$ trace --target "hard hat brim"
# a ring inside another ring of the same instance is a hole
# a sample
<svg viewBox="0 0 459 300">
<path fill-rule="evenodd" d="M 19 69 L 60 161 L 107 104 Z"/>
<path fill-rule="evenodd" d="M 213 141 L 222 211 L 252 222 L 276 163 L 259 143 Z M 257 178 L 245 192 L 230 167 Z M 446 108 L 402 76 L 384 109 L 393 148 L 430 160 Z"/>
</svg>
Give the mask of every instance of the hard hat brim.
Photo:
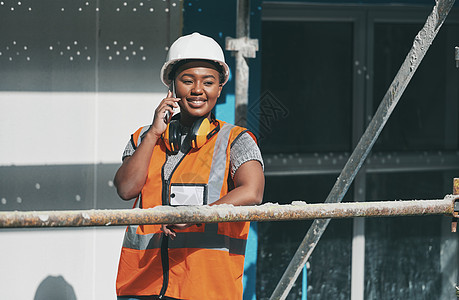
<svg viewBox="0 0 459 300">
<path fill-rule="evenodd" d="M 160 73 L 160 77 L 162 81 L 165 86 L 170 87 L 170 86 L 172 82 L 170 78 L 170 73 L 171 73 L 173 69 L 175 64 L 183 60 L 189 60 L 193 58 L 182 58 L 180 59 L 175 59 L 165 62 L 161 69 Z M 224 62 L 216 60 L 212 60 L 197 58 L 199 59 L 192 59 L 195 60 L 210 61 L 214 62 L 218 64 L 222 67 L 224 76 L 224 78 L 222 82 L 222 86 L 226 84 L 229 78 L 230 71 L 229 70 L 229 66 Z"/>
</svg>

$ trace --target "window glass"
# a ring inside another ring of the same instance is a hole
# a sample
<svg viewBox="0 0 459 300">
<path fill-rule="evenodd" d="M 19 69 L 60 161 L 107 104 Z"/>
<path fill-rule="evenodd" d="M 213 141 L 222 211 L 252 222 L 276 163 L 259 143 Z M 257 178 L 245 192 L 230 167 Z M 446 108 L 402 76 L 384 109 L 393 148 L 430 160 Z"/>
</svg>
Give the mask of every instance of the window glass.
<svg viewBox="0 0 459 300">
<path fill-rule="evenodd" d="M 440 299 L 442 284 L 442 273 L 441 264 L 443 255 L 441 249 L 443 235 L 447 234 L 442 226 L 443 216 L 418 216 L 416 217 L 373 218 L 366 218 L 365 239 L 365 276 L 366 280 L 365 293 L 365 299 Z M 372 174 L 367 176 L 367 200 L 388 200 L 433 199 L 443 198 L 445 194 L 450 194 L 452 190 L 452 183 L 455 172 L 430 172 L 406 173 Z"/>
<path fill-rule="evenodd" d="M 375 150 L 395 150 L 399 151 L 426 150 L 444 150 L 447 144 L 445 134 L 448 119 L 447 114 L 455 114 L 450 108 L 456 106 L 449 103 L 455 101 L 457 104 L 458 74 L 454 67 L 454 47 L 459 35 L 459 25 L 451 25 L 445 24 L 439 32 L 402 96 L 397 106 L 388 121 L 375 146 Z M 413 39 L 424 24 L 376 23 L 374 31 L 374 84 L 373 103 L 375 112 L 408 53 L 413 43 Z"/>
<path fill-rule="evenodd" d="M 275 103 L 283 114 L 274 121 L 263 125 L 263 118 L 260 118 L 260 145 L 264 153 L 283 153 L 326 151 L 349 151 L 351 147 L 352 77 L 353 34 L 353 24 L 349 22 L 285 22 L 264 21 L 263 25 L 262 44 L 262 86 L 261 90 L 262 98 L 267 92 L 271 99 L 270 104 Z M 260 101 L 262 107 L 267 101 Z M 267 113 L 272 113 L 269 107 Z"/>
<path fill-rule="evenodd" d="M 313 252 L 309 260 L 308 279 L 308 299 L 350 299 L 350 269 L 352 234 L 352 219 L 335 219 L 330 222 L 328 227 Z M 271 295 L 312 223 L 307 221 L 258 222 L 259 237 L 257 275 L 257 299 L 268 299 Z M 320 176 L 285 176 L 267 177 L 265 187 L 264 202 L 270 202 L 282 204 L 289 204 L 293 201 L 300 200 L 309 203 L 320 203 L 324 202 L 336 179 L 335 175 L 322 175 Z M 301 299 L 302 287 L 300 276 L 286 299 Z M 347 195 L 353 195 L 350 189 Z"/>
</svg>

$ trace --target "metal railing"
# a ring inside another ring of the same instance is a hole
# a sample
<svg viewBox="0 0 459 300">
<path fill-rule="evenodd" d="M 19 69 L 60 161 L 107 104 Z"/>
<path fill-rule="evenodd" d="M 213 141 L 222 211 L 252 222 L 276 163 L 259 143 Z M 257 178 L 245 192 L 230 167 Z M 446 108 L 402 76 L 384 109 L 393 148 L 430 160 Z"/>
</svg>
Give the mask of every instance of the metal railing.
<svg viewBox="0 0 459 300">
<path fill-rule="evenodd" d="M 459 201 L 459 196 L 448 195 L 444 199 L 426 200 L 392 201 L 306 204 L 305 202 L 297 201 L 289 205 L 281 205 L 269 203 L 257 206 L 234 206 L 230 205 L 204 206 L 184 206 L 180 207 L 160 206 L 149 209 L 88 210 L 54 211 L 18 211 L 0 212 L 0 228 L 49 227 L 73 227 L 133 225 L 190 223 L 205 223 L 251 221 L 270 221 L 303 220 L 338 218 L 410 216 L 421 215 L 444 215 L 455 216 L 454 208 L 456 201 Z"/>
</svg>

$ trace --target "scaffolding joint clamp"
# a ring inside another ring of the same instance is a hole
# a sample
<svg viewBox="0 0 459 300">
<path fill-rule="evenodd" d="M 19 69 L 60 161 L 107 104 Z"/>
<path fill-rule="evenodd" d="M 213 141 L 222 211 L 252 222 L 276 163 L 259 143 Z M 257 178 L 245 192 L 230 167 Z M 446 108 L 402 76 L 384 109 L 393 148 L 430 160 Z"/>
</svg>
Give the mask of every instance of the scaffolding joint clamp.
<svg viewBox="0 0 459 300">
<path fill-rule="evenodd" d="M 458 218 L 459 218 L 459 197 L 455 199 L 454 200 L 454 204 L 453 217 Z"/>
<path fill-rule="evenodd" d="M 453 208 L 453 216 L 451 226 L 451 232 L 457 232 L 457 221 L 459 217 L 459 178 L 454 178 L 453 185 L 453 195 L 451 196 L 456 197 L 452 200 L 454 201 Z"/>
<path fill-rule="evenodd" d="M 250 58 L 255 58 L 259 47 L 258 44 L 258 39 L 251 39 L 248 37 L 235 38 L 227 37 L 226 40 L 226 50 L 233 51 L 238 51 L 242 53 L 243 57 Z"/>
</svg>

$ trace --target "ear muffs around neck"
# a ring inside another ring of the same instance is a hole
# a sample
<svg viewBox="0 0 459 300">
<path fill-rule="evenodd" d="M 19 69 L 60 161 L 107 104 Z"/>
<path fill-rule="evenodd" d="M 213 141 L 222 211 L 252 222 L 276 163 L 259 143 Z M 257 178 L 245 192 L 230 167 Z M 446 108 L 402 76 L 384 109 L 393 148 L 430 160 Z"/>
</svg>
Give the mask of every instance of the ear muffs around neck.
<svg viewBox="0 0 459 300">
<path fill-rule="evenodd" d="M 199 149 L 211 138 L 220 130 L 220 124 L 213 116 L 211 121 L 206 117 L 202 117 L 196 120 L 192 125 L 189 131 L 187 139 L 190 141 L 190 144 L 193 149 Z M 162 134 L 162 138 L 165 144 L 168 151 L 172 154 L 177 154 L 181 147 L 182 135 L 180 125 L 179 117 L 174 117 L 168 125 L 165 132 Z"/>
<path fill-rule="evenodd" d="M 171 120 L 162 136 L 162 138 L 168 151 L 173 154 L 177 154 L 179 151 L 181 147 L 181 136 L 180 125 L 179 120 Z"/>
</svg>

